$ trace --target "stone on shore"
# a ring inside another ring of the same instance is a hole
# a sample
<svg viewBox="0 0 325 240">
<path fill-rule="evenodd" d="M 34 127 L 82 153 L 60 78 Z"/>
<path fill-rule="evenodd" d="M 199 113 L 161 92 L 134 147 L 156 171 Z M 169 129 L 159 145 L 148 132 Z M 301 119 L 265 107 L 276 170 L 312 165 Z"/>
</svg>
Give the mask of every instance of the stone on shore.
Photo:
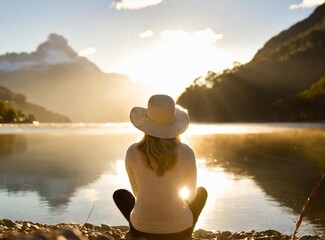
<svg viewBox="0 0 325 240">
<path fill-rule="evenodd" d="M 144 238 L 139 238 L 135 239 L 128 234 L 129 228 L 125 226 L 111 226 L 107 224 L 95 225 L 88 223 L 83 225 L 70 223 L 48 224 L 36 223 L 28 221 L 13 221 L 9 219 L 0 219 L 0 240 L 30 240 L 34 239 L 45 240 L 120 240 L 124 239 L 129 240 L 147 240 Z M 233 240 L 237 239 L 250 240 L 264 240 L 268 239 L 273 240 L 290 240 L 292 236 L 281 234 L 280 232 L 273 230 L 267 230 L 258 232 L 253 230 L 248 232 L 210 231 L 199 229 L 194 232 L 192 236 L 192 240 Z M 298 240 L 325 240 L 325 234 L 321 235 L 307 235 L 303 236 Z"/>
</svg>

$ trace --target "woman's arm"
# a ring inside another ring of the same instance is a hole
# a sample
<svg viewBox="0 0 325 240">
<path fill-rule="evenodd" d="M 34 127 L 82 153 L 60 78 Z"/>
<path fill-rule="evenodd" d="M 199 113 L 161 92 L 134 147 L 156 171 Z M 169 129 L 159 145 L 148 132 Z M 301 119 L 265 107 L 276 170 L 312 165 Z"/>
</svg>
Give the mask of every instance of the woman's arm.
<svg viewBox="0 0 325 240">
<path fill-rule="evenodd" d="M 131 163 L 134 156 L 132 156 L 132 152 L 129 147 L 126 156 L 125 161 L 125 165 L 128 176 L 131 186 L 133 193 L 135 196 L 136 198 L 138 191 L 138 190 L 135 178 L 134 173 L 132 169 Z"/>
<path fill-rule="evenodd" d="M 185 184 L 189 191 L 189 195 L 186 200 L 190 203 L 193 201 L 196 195 L 197 176 L 197 172 L 196 159 L 194 152 L 190 147 L 187 156 L 187 171 L 185 177 Z"/>
</svg>

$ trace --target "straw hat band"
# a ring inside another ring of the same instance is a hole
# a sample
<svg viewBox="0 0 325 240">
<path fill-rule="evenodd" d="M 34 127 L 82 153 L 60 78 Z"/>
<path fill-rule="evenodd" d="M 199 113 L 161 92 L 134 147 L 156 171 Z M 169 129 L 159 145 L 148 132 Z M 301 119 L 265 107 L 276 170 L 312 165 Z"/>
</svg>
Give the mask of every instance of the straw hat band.
<svg viewBox="0 0 325 240">
<path fill-rule="evenodd" d="M 148 107 L 147 114 L 147 118 L 151 121 L 157 124 L 168 124 L 172 123 L 175 119 L 175 106 L 169 106 L 165 108 L 160 107 L 156 107 L 151 105 Z"/>
</svg>

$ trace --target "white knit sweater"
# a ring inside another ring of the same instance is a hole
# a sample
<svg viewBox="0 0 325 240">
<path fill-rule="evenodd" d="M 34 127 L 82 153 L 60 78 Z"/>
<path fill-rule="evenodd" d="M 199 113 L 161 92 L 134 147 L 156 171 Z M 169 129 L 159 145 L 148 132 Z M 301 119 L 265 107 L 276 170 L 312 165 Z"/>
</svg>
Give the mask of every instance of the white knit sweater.
<svg viewBox="0 0 325 240">
<path fill-rule="evenodd" d="M 136 198 L 135 206 L 131 214 L 131 224 L 139 231 L 150 233 L 158 233 L 163 234 L 180 232 L 192 226 L 193 222 L 193 216 L 187 204 L 194 199 L 196 192 L 196 185 L 197 173 L 195 155 L 192 149 L 187 145 L 179 142 L 176 149 L 177 155 L 177 163 L 172 169 L 165 172 L 163 176 L 157 176 L 154 171 L 149 168 L 141 157 L 138 149 L 137 151 L 137 142 L 129 147 L 126 156 L 126 168 L 133 192 Z M 179 192 L 183 187 L 187 187 L 190 193 L 186 201 L 180 197 Z"/>
</svg>

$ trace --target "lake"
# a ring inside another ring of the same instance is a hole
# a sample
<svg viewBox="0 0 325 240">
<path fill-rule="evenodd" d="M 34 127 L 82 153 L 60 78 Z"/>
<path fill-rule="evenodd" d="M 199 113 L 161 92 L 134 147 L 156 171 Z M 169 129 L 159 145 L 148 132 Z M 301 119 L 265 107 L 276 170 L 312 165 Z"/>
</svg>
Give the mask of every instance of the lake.
<svg viewBox="0 0 325 240">
<path fill-rule="evenodd" d="M 198 185 L 204 186 L 208 190 L 209 196 L 196 228 L 203 228 L 209 230 L 220 230 L 241 231 L 274 229 L 287 234 L 292 234 L 303 205 L 317 181 L 325 171 L 325 124 L 226 124 L 204 125 L 192 124 L 181 139 L 189 144 L 196 151 L 198 170 Z M 142 133 L 127 123 L 118 124 L 54 124 L 20 125 L 0 124 L 0 218 L 9 218 L 15 220 L 27 220 L 48 223 L 70 222 L 83 224 L 94 205 L 94 209 L 88 221 L 95 224 L 106 223 L 112 225 L 126 225 L 126 222 L 113 203 L 112 196 L 114 189 L 130 187 L 124 167 L 125 152 L 129 145 L 142 137 Z M 325 232 L 325 181 L 306 215 L 299 230 L 299 234 L 318 234 Z"/>
</svg>

